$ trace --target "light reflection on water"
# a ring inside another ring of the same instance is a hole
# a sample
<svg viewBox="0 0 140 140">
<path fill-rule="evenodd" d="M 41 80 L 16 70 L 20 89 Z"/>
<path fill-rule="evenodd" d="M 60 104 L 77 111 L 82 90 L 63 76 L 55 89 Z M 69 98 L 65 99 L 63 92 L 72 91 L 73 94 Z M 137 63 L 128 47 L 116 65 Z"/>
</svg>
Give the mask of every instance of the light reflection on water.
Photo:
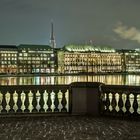
<svg viewBox="0 0 140 140">
<path fill-rule="evenodd" d="M 73 82 L 101 82 L 106 84 L 117 85 L 140 85 L 140 75 L 96 75 L 92 76 L 83 75 L 79 76 L 44 76 L 26 77 L 0 77 L 0 85 L 44 85 L 65 84 L 69 84 Z"/>
</svg>

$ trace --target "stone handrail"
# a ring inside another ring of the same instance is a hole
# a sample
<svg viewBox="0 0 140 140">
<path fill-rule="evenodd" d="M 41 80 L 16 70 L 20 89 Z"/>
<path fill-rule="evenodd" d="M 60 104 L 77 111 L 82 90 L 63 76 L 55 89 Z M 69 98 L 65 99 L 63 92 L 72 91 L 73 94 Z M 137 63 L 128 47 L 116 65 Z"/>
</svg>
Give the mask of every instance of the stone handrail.
<svg viewBox="0 0 140 140">
<path fill-rule="evenodd" d="M 70 104 L 69 95 L 69 86 L 65 85 L 21 85 L 19 86 L 0 86 L 0 113 L 1 115 L 10 114 L 24 114 L 43 113 L 50 113 L 54 112 L 58 113 L 65 112 L 69 112 L 69 102 Z"/>
<path fill-rule="evenodd" d="M 100 103 L 100 113 L 104 115 L 122 116 L 139 116 L 140 114 L 140 87 L 138 86 L 132 86 L 114 85 L 103 85 L 101 86 Z"/>
<path fill-rule="evenodd" d="M 106 85 L 102 83 L 94 82 L 78 82 L 68 85 L 30 85 L 8 86 L 0 86 L 0 115 L 15 114 L 13 115 L 22 114 L 46 114 L 51 113 L 56 114 L 61 113 L 78 114 L 91 114 L 95 116 L 103 115 L 124 116 L 140 116 L 140 87 L 136 86 L 109 85 Z"/>
</svg>

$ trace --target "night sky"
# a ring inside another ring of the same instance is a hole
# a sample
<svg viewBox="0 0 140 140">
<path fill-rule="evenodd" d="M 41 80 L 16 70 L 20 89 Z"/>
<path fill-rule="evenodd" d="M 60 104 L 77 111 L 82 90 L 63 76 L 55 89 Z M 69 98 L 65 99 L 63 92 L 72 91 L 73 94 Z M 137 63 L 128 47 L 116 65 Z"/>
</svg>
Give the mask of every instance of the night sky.
<svg viewBox="0 0 140 140">
<path fill-rule="evenodd" d="M 54 26 L 55 36 L 57 47 L 61 47 L 67 44 L 83 44 L 91 42 L 96 45 L 107 45 L 120 49 L 140 48 L 140 0 L 0 0 L 0 45 L 8 45 L 31 44 L 49 44 L 50 34 L 51 20 L 53 20 Z"/>
</svg>

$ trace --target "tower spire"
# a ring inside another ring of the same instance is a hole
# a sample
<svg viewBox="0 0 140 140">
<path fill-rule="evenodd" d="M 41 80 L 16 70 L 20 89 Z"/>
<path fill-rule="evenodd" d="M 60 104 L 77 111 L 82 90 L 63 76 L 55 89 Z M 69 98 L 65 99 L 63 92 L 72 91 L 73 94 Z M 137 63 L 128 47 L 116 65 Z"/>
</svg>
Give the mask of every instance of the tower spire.
<svg viewBox="0 0 140 140">
<path fill-rule="evenodd" d="M 56 44 L 55 40 L 54 33 L 53 21 L 51 21 L 51 30 L 50 41 L 50 45 L 52 48 L 56 48 Z"/>
</svg>

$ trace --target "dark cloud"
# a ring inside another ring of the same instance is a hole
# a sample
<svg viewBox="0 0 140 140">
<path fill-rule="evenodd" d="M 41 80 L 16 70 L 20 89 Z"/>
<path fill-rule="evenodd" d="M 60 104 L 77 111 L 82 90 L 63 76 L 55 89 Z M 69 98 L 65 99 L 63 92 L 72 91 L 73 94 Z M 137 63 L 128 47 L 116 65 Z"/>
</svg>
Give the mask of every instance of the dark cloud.
<svg viewBox="0 0 140 140">
<path fill-rule="evenodd" d="M 140 1 L 138 0 L 109 0 L 105 1 L 101 0 L 1 0 L 0 3 L 0 44 L 18 44 L 22 43 L 43 44 L 48 44 L 50 35 L 50 22 L 52 18 L 54 22 L 55 32 L 56 41 L 59 47 L 63 46 L 64 44 L 75 43 L 79 43 L 77 44 L 88 42 L 89 40 L 93 40 L 95 44 L 107 44 L 112 46 L 116 48 L 131 48 L 135 48 L 139 47 L 139 42 L 135 40 L 127 40 L 121 37 L 114 32 L 115 27 L 116 29 L 116 24 L 120 21 L 126 26 L 130 27 L 134 27 L 136 29 L 140 29 L 140 22 L 139 18 L 140 8 L 139 9 Z"/>
</svg>

